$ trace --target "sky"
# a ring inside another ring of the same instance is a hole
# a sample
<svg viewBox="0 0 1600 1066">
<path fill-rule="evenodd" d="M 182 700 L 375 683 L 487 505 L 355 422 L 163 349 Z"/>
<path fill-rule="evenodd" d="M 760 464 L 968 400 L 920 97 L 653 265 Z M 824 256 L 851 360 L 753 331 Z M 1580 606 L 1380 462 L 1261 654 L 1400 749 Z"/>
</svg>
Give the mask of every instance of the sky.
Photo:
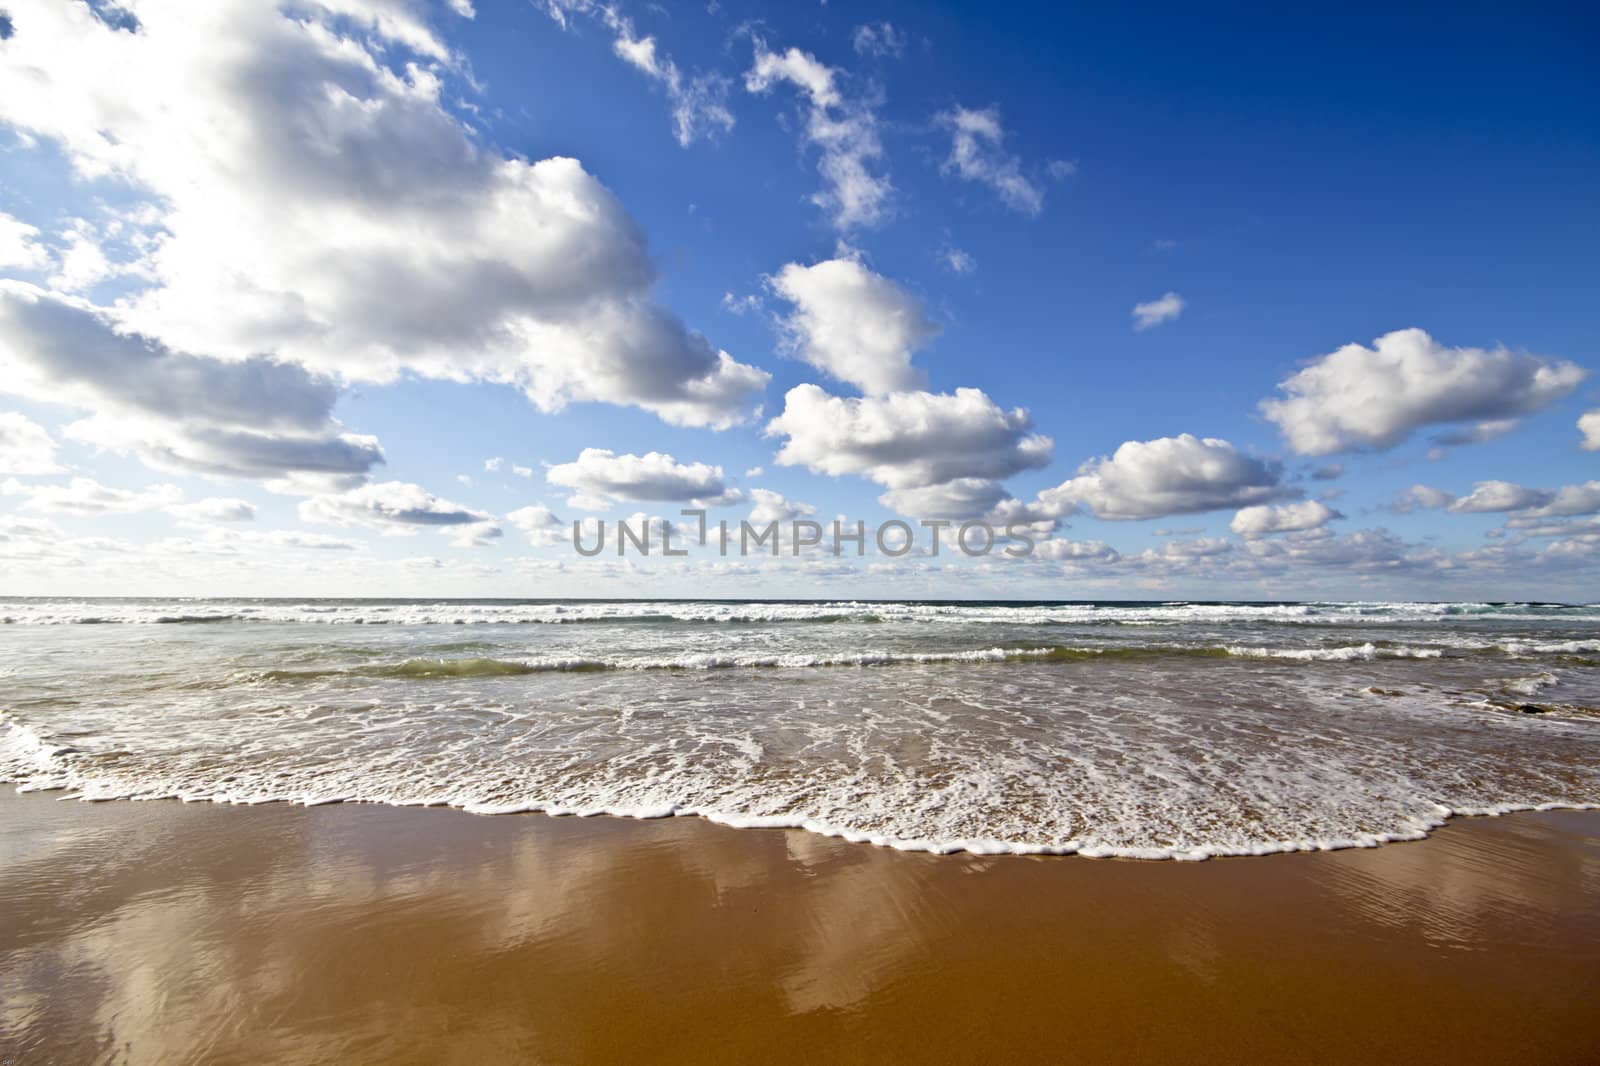
<svg viewBox="0 0 1600 1066">
<path fill-rule="evenodd" d="M 1129 599 L 1600 600 L 1600 87 L 1600 16 L 1588 6 L 1351 7 L 1337 16 L 1276 6 L 1112 5 L 863 3 L 601 3 L 594 0 L 0 0 L 0 594 Z M 740 527 L 777 521 L 780 550 L 737 551 Z M 615 551 L 618 522 L 654 530 L 652 554 Z M 951 549 L 962 524 L 998 533 L 987 555 Z M 798 544 L 796 521 L 817 524 L 821 544 Z M 833 523 L 867 538 L 831 549 Z M 735 551 L 717 551 L 717 523 L 730 524 Z"/>
</svg>

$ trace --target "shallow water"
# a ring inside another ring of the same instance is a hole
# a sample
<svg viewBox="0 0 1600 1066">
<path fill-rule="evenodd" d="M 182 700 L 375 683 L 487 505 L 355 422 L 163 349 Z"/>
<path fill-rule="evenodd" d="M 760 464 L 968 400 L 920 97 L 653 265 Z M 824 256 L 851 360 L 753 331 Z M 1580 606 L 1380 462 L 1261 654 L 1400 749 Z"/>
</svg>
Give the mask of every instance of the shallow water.
<svg viewBox="0 0 1600 1066">
<path fill-rule="evenodd" d="M 6 656 L 0 671 L 0 775 L 27 789 L 64 788 L 90 799 L 170 797 L 240 802 L 448 804 L 474 811 L 703 816 L 734 826 L 786 825 L 900 848 L 1186 858 L 1375 844 L 1420 836 L 1453 814 L 1600 805 L 1600 608 L 1518 604 L 1014 604 L 493 601 L 31 600 L 0 600 Z"/>
</svg>

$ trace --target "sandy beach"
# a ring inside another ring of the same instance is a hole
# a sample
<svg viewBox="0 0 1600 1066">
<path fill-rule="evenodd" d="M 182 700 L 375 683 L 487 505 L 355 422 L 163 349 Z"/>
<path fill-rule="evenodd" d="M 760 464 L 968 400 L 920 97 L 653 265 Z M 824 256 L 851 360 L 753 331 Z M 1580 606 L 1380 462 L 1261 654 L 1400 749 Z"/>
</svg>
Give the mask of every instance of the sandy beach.
<svg viewBox="0 0 1600 1066">
<path fill-rule="evenodd" d="M 0 798 L 0 1056 L 7 1064 L 105 1062 L 1085 1061 L 1583 1063 L 1600 1047 L 1592 1006 L 1600 981 L 1600 814 L 1559 812 L 1454 821 L 1425 841 L 1367 849 L 1182 863 L 1054 857 L 933 856 L 851 844 L 795 830 L 733 830 L 698 820 L 559 819 L 361 805 L 236 807 L 163 801 L 89 804 L 9 791 Z"/>
</svg>

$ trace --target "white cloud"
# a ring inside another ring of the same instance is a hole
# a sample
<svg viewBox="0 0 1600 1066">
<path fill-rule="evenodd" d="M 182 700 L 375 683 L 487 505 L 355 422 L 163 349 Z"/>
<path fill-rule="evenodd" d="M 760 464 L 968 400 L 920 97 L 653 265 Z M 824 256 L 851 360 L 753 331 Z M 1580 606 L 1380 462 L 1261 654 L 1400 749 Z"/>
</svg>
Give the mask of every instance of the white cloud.
<svg viewBox="0 0 1600 1066">
<path fill-rule="evenodd" d="M 1277 424 L 1292 448 L 1303 455 L 1325 455 L 1352 449 L 1381 450 L 1394 447 L 1423 426 L 1461 422 L 1500 423 L 1528 415 L 1571 393 L 1588 373 L 1571 362 L 1495 349 L 1446 348 L 1421 329 L 1394 330 L 1377 339 L 1371 349 L 1354 343 L 1317 359 L 1279 384 L 1284 398 L 1263 400 L 1260 407 L 1267 418 Z"/>
<path fill-rule="evenodd" d="M 83 3 L 22 0 L 9 6 L 23 30 L 11 37 L 0 73 L 0 121 L 57 144 L 80 175 L 122 177 L 158 204 L 141 270 L 153 283 L 118 306 L 119 321 L 175 349 L 238 360 L 264 351 L 349 380 L 390 381 L 403 371 L 452 380 L 483 380 L 517 386 L 542 410 L 585 400 L 639 406 L 677 424 L 723 426 L 735 423 L 767 375 L 733 360 L 649 298 L 655 275 L 644 235 L 611 193 L 573 158 L 527 162 L 486 148 L 444 105 L 457 60 L 410 7 L 374 0 L 326 0 L 297 6 L 290 15 L 254 0 L 196 0 L 140 8 L 137 34 L 107 28 Z"/>
<path fill-rule="evenodd" d="M 1008 208 L 1029 215 L 1037 215 L 1042 211 L 1044 198 L 1042 189 L 1022 174 L 1020 158 L 1004 151 L 1003 143 L 1005 135 L 998 107 L 975 109 L 958 106 L 936 116 L 936 121 L 952 133 L 951 151 L 942 168 L 966 181 L 984 184 L 993 189 Z"/>
<path fill-rule="evenodd" d="M 919 388 L 925 379 L 911 365 L 912 353 L 935 337 L 940 329 L 925 316 L 921 303 L 894 282 L 869 270 L 855 259 L 837 258 L 806 266 L 788 263 L 769 281 L 774 291 L 796 308 L 783 323 L 790 349 L 801 358 L 836 378 L 875 394 Z"/>
<path fill-rule="evenodd" d="M 1032 556 L 1043 560 L 1073 564 L 1097 563 L 1108 564 L 1117 562 L 1121 557 L 1117 551 L 1101 540 L 1081 541 L 1050 538 L 1037 543 Z"/>
<path fill-rule="evenodd" d="M 310 497 L 298 504 L 298 514 L 302 521 L 343 527 L 360 526 L 376 529 L 388 535 L 409 534 L 424 528 L 441 529 L 451 534 L 453 542 L 459 546 L 478 546 L 501 535 L 494 516 L 438 497 L 415 484 L 392 481 L 365 485 L 343 492 Z"/>
<path fill-rule="evenodd" d="M 997 480 L 978 477 L 956 479 L 932 485 L 893 489 L 877 498 L 884 506 L 902 514 L 918 518 L 971 519 L 990 514 L 1003 502 L 1011 498 L 1009 494 Z"/>
<path fill-rule="evenodd" d="M 903 34 L 886 20 L 880 22 L 857 25 L 852 34 L 852 43 L 855 51 L 861 55 L 881 58 L 887 56 L 899 57 L 904 53 L 906 41 Z"/>
<path fill-rule="evenodd" d="M 1229 527 L 1234 533 L 1248 538 L 1277 533 L 1298 532 L 1322 528 L 1331 520 L 1342 517 L 1338 512 L 1317 501 L 1303 501 L 1276 506 L 1256 505 L 1238 510 Z"/>
<path fill-rule="evenodd" d="M 828 187 L 811 199 L 830 215 L 834 226 L 841 231 L 882 224 L 889 216 L 894 187 L 886 174 L 874 173 L 872 168 L 883 155 L 876 114 L 867 101 L 847 98 L 839 87 L 840 72 L 796 47 L 781 53 L 771 52 L 757 37 L 753 65 L 744 78 L 748 92 L 765 93 L 778 83 L 788 82 L 804 94 L 808 103 L 804 137 L 820 151 L 819 169 Z"/>
<path fill-rule="evenodd" d="M 483 467 L 486 472 L 498 472 L 503 466 L 505 460 L 501 457 L 492 457 L 484 461 Z"/>
<path fill-rule="evenodd" d="M 1144 331 L 1166 322 L 1176 320 L 1185 308 L 1185 302 L 1178 293 L 1169 291 L 1155 300 L 1136 304 L 1132 311 L 1135 331 Z"/>
<path fill-rule="evenodd" d="M 524 533 L 532 544 L 541 546 L 559 543 L 565 535 L 566 526 L 549 508 L 542 505 L 530 505 L 510 512 L 505 517 L 510 524 Z"/>
<path fill-rule="evenodd" d="M 236 498 L 211 497 L 191 503 L 168 506 L 167 511 L 183 522 L 200 524 L 251 521 L 256 518 L 257 508 L 247 501 Z"/>
<path fill-rule="evenodd" d="M 1280 499 L 1297 494 L 1282 484 L 1280 465 L 1245 455 L 1226 440 L 1183 436 L 1124 442 L 1112 456 L 1092 459 L 1081 465 L 1077 476 L 1039 494 L 1042 505 L 1059 515 L 1067 514 L 1086 504 L 1098 519 L 1131 520 L 1245 507 Z"/>
<path fill-rule="evenodd" d="M 0 391 L 90 410 L 91 417 L 66 427 L 67 436 L 110 450 L 135 453 L 155 467 L 210 475 L 268 478 L 298 473 L 359 478 L 384 458 L 374 438 L 345 433 L 330 413 L 338 395 L 332 380 L 318 377 L 298 366 L 257 356 L 233 362 L 184 354 L 142 335 L 118 330 L 105 311 L 80 300 L 52 295 L 21 282 L 0 282 Z"/>
<path fill-rule="evenodd" d="M 979 389 L 963 388 L 952 393 L 902 392 L 881 397 L 851 398 L 835 397 L 808 383 L 789 390 L 782 415 L 768 422 L 766 435 L 787 437 L 776 457 L 779 465 L 802 465 L 815 472 L 833 476 L 860 475 L 893 490 L 917 489 L 963 478 L 996 480 L 1048 464 L 1053 446 L 1049 438 L 1032 432 L 1030 418 L 1023 409 L 1003 410 Z"/>
<path fill-rule="evenodd" d="M 765 489 L 752 489 L 749 494 L 755 505 L 750 512 L 749 521 L 759 526 L 775 521 L 782 523 L 816 514 L 816 508 L 808 504 L 790 501 L 780 493 Z"/>
<path fill-rule="evenodd" d="M 1514 511 L 1543 506 L 1551 501 L 1553 494 L 1545 491 L 1528 488 L 1501 480 L 1477 481 L 1472 493 L 1449 504 L 1449 510 L 1461 513 L 1481 513 Z"/>
<path fill-rule="evenodd" d="M 1585 450 L 1592 451 L 1600 450 L 1600 409 L 1587 412 L 1580 416 L 1577 422 L 1577 426 L 1583 438 L 1580 446 Z"/>
<path fill-rule="evenodd" d="M 55 270 L 48 279 L 49 285 L 56 290 L 75 293 L 85 291 L 122 270 L 105 256 L 93 226 L 85 219 L 75 219 L 70 227 L 59 234 L 65 248 L 58 256 Z"/>
<path fill-rule="evenodd" d="M 532 478 L 535 472 L 531 467 L 513 464 L 512 468 L 512 472 L 515 476 L 523 478 Z"/>
<path fill-rule="evenodd" d="M 617 5 L 586 0 L 545 0 L 545 10 L 565 28 L 571 15 L 582 15 L 596 19 L 613 34 L 613 52 L 621 59 L 663 87 L 671 106 L 675 138 L 683 148 L 700 138 L 713 139 L 735 127 L 735 117 L 727 105 L 729 80 L 715 73 L 685 74 L 670 57 L 660 50 L 654 36 L 639 36 L 631 19 L 622 14 Z"/>
<path fill-rule="evenodd" d="M 545 477 L 550 484 L 574 490 L 575 495 L 568 500 L 569 506 L 585 510 L 606 510 L 617 500 L 651 502 L 691 502 L 698 506 L 719 506 L 740 501 L 743 495 L 726 484 L 723 468 L 702 463 L 679 464 L 671 455 L 655 452 L 644 455 L 617 454 L 609 450 L 586 448 L 574 462 L 549 467 Z"/>
<path fill-rule="evenodd" d="M 961 249 L 947 246 L 940 254 L 940 260 L 947 269 L 959 275 L 968 275 L 974 273 L 977 267 L 976 261 L 973 256 Z"/>
<path fill-rule="evenodd" d="M 0 413 L 0 474 L 34 476 L 54 474 L 63 471 L 55 459 L 56 444 L 45 429 L 19 413 Z"/>
<path fill-rule="evenodd" d="M 40 233 L 37 227 L 21 221 L 6 213 L 0 211 L 0 269 L 43 270 L 50 262 L 49 252 L 38 240 Z"/>
<path fill-rule="evenodd" d="M 125 490 L 104 485 L 91 478 L 74 477 L 66 485 L 24 485 L 13 480 L 5 482 L 0 491 L 3 495 L 23 497 L 22 507 L 31 511 L 88 516 L 106 514 L 126 514 L 169 507 L 180 502 L 184 495 L 178 487 L 170 484 L 152 485 L 141 491 Z"/>
<path fill-rule="evenodd" d="M 1437 444 L 1443 446 L 1455 446 L 1490 442 L 1508 435 L 1521 425 L 1517 419 L 1500 419 L 1479 422 L 1472 425 L 1453 429 L 1434 435 L 1431 439 Z"/>
<path fill-rule="evenodd" d="M 1395 512 L 1405 514 L 1419 508 L 1424 509 L 1440 509 L 1448 507 L 1457 500 L 1455 495 L 1447 491 L 1419 484 L 1415 484 L 1404 492 L 1392 507 Z"/>
</svg>

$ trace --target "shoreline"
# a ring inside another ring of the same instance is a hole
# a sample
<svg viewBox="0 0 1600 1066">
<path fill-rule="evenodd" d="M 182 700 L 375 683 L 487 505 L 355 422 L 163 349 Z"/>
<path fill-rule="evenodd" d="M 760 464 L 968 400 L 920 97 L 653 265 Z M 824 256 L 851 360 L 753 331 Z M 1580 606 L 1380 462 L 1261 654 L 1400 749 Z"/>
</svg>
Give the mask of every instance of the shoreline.
<svg viewBox="0 0 1600 1066">
<path fill-rule="evenodd" d="M 234 808 L 291 807 L 305 809 L 341 806 L 381 807 L 397 810 L 430 810 L 493 818 L 532 816 L 555 820 L 652 822 L 691 819 L 725 830 L 801 832 L 855 846 L 939 857 L 952 856 L 1108 860 L 1148 863 L 1189 863 L 1374 849 L 1429 840 L 1442 830 L 1461 822 L 1528 814 L 1600 812 L 1600 803 L 1508 804 L 1499 809 L 1441 810 L 1435 819 L 1422 822 L 1413 834 L 1385 833 L 1358 839 L 1263 845 L 1254 850 L 1111 849 L 1025 845 L 978 839 L 947 842 L 912 840 L 861 834 L 805 819 L 724 816 L 691 808 L 664 810 L 571 809 L 533 805 L 493 808 L 465 806 L 448 802 L 400 803 L 361 798 L 334 798 L 311 801 L 280 799 L 253 801 L 170 795 L 86 797 L 72 787 L 28 788 L 0 778 L 0 791 L 91 805 L 119 803 L 174 803 Z"/>
<path fill-rule="evenodd" d="M 1255 1060 L 1574 1063 L 1600 1043 L 1590 1015 L 1600 965 L 1600 811 L 1533 812 L 1455 819 L 1412 845 L 1249 856 L 1253 862 L 1066 862 L 1060 856 L 936 854 L 862 846 L 796 829 L 736 830 L 699 818 L 484 818 L 441 807 L 77 801 L 5 789 L 0 811 L 0 1057 L 32 1061 L 619 1061 L 924 1061 L 931 1057 L 1057 1062 L 1068 1050 L 1092 1062 Z"/>
</svg>

